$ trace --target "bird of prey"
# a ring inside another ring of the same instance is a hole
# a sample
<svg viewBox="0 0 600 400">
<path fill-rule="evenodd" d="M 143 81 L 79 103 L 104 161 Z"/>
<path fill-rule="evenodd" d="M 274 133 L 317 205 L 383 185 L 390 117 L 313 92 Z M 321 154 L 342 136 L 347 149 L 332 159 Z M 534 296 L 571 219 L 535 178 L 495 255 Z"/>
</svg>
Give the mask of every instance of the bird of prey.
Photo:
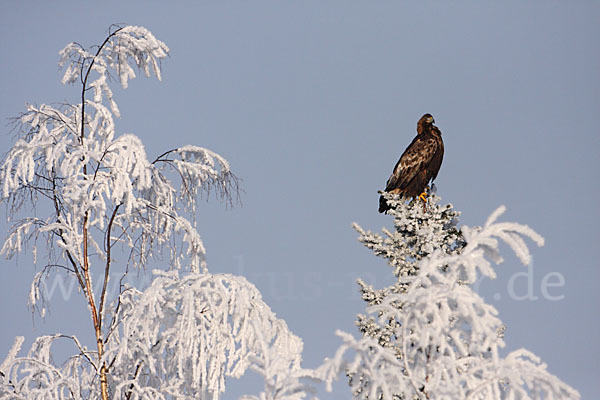
<svg viewBox="0 0 600 400">
<path fill-rule="evenodd" d="M 425 189 L 430 181 L 435 180 L 442 163 L 444 148 L 440 130 L 434 124 L 434 117 L 430 114 L 424 114 L 417 123 L 417 135 L 402 154 L 386 184 L 385 192 L 396 194 L 405 199 L 418 197 L 425 202 L 427 195 Z M 382 195 L 379 200 L 379 213 L 385 212 L 391 208 Z"/>
</svg>

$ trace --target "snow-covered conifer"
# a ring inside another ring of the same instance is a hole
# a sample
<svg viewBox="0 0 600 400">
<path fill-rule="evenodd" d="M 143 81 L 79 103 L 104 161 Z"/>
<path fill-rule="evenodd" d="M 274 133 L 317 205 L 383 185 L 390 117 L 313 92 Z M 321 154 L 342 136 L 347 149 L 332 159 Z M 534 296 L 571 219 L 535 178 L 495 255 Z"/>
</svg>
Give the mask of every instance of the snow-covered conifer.
<svg viewBox="0 0 600 400">
<path fill-rule="evenodd" d="M 358 324 L 363 336 L 360 340 L 339 331 L 344 343 L 334 357 L 328 360 L 319 368 L 319 376 L 329 385 L 341 373 L 348 374 L 354 399 L 448 399 L 579 399 L 579 393 L 546 371 L 546 366 L 538 357 L 523 348 L 512 352 L 505 357 L 500 356 L 500 349 L 505 346 L 503 339 L 504 327 L 495 308 L 485 302 L 471 287 L 481 276 L 491 278 L 496 276 L 491 263 L 500 263 L 499 240 L 505 241 L 524 264 L 530 263 L 530 252 L 523 238 L 528 238 L 541 246 L 544 239 L 527 226 L 515 223 L 496 222 L 505 209 L 501 206 L 488 219 L 483 227 L 457 229 L 457 213 L 449 206 L 438 206 L 439 198 L 432 195 L 426 211 L 418 202 L 407 204 L 390 197 L 393 208 L 391 212 L 395 219 L 395 232 L 384 231 L 384 236 L 367 232 L 355 225 L 361 235 L 359 240 L 394 267 L 398 283 L 386 289 L 376 290 L 362 283 L 363 298 L 369 303 L 367 310 L 370 317 L 360 316 Z M 354 351 L 354 357 L 349 359 L 343 356 L 349 351 Z"/>
<path fill-rule="evenodd" d="M 403 293 L 408 287 L 405 278 L 417 275 L 419 262 L 428 256 L 436 250 L 442 251 L 446 254 L 457 254 L 465 245 L 464 239 L 457 225 L 460 213 L 452 208 L 452 204 L 440 205 L 440 197 L 431 192 L 425 209 L 420 201 L 413 201 L 406 204 L 392 194 L 382 193 L 392 207 L 387 213 L 394 217 L 394 231 L 383 228 L 383 235 L 363 230 L 357 223 L 353 224 L 354 229 L 360 234 L 359 241 L 368 248 L 376 255 L 385 259 L 388 265 L 393 268 L 393 273 L 397 280 L 392 286 L 376 289 L 358 278 L 362 298 L 370 305 L 380 304 L 387 295 L 394 293 Z M 397 327 L 394 321 L 390 321 L 380 324 L 376 318 L 359 313 L 357 323 L 360 331 L 364 334 L 374 338 L 383 346 L 389 346 L 393 345 L 389 338 L 394 337 Z"/>
</svg>

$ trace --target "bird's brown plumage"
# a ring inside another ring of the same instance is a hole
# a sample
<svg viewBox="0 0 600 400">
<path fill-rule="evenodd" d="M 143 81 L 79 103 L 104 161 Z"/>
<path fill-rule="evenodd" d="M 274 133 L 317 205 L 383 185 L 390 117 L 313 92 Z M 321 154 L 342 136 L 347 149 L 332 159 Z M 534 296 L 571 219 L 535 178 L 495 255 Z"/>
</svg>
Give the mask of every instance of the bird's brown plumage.
<svg viewBox="0 0 600 400">
<path fill-rule="evenodd" d="M 424 114 L 417 123 L 417 135 L 403 153 L 396 165 L 386 185 L 385 192 L 394 193 L 405 199 L 416 197 L 422 193 L 429 182 L 435 179 L 441 166 L 444 151 L 444 147 L 441 135 L 441 131 L 432 123 L 436 122 L 430 114 Z M 379 200 L 379 212 L 386 212 L 390 207 L 382 195 Z"/>
</svg>

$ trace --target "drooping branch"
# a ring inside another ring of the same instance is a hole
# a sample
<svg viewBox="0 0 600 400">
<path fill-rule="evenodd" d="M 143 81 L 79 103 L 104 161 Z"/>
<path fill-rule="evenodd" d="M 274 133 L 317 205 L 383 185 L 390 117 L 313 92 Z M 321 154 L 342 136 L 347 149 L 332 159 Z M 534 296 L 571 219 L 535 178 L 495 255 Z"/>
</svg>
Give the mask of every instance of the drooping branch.
<svg viewBox="0 0 600 400">
<path fill-rule="evenodd" d="M 109 277 L 111 262 L 111 250 L 112 246 L 111 239 L 112 227 L 116 216 L 120 206 L 120 203 L 114 209 L 109 222 L 106 233 L 105 248 L 106 258 L 104 276 L 104 280 L 101 294 L 101 298 L 98 312 L 100 317 L 99 320 L 100 324 L 100 328 L 102 327 L 103 313 L 106 296 L 107 288 Z"/>
<path fill-rule="evenodd" d="M 167 165 L 180 176 L 185 196 L 189 202 L 194 202 L 199 188 L 205 190 L 207 194 L 210 194 L 212 187 L 216 189 L 217 197 L 222 199 L 232 206 L 234 199 L 239 202 L 239 179 L 231 172 L 229 164 L 226 160 L 216 153 L 201 147 L 189 145 L 169 150 L 156 157 L 152 164 L 157 166 L 161 163 Z M 198 185 L 199 180 L 203 185 Z"/>
<path fill-rule="evenodd" d="M 91 72 L 97 57 L 98 57 L 103 49 L 110 40 L 119 32 L 124 28 L 122 26 L 116 30 L 108 35 L 103 42 L 99 47 L 95 55 L 92 59 L 88 67 L 84 78 L 82 82 L 81 101 L 81 133 L 80 131 L 81 143 L 83 144 L 84 137 L 85 133 L 85 107 L 86 105 L 85 94 L 87 90 L 87 83 L 90 72 Z M 84 65 L 85 59 L 82 65 Z"/>
</svg>

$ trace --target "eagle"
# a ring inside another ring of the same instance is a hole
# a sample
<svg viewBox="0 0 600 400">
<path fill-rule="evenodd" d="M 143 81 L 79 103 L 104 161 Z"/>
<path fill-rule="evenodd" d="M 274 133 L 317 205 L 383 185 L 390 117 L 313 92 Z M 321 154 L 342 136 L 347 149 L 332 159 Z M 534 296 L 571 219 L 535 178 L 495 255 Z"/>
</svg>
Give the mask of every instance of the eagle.
<svg viewBox="0 0 600 400">
<path fill-rule="evenodd" d="M 417 124 L 417 135 L 402 154 L 386 184 L 385 192 L 396 194 L 405 199 L 419 197 L 425 202 L 427 196 L 425 189 L 430 181 L 433 182 L 437 175 L 442 163 L 444 148 L 440 130 L 433 125 L 435 121 L 432 115 L 427 113 L 420 118 Z M 379 204 L 379 213 L 385 212 L 391 208 L 384 197 L 380 195 Z"/>
</svg>

